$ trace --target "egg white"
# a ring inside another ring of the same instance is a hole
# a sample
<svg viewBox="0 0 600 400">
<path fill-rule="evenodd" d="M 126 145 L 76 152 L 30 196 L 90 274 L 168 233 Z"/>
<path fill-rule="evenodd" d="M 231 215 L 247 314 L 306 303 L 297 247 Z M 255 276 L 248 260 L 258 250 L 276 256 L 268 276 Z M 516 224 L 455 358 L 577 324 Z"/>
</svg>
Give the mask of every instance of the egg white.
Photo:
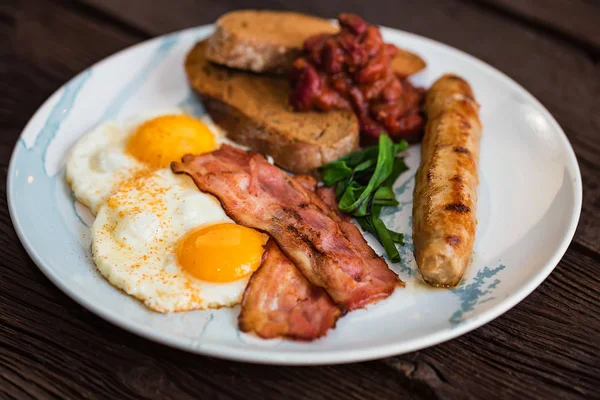
<svg viewBox="0 0 600 400">
<path fill-rule="evenodd" d="M 184 114 L 181 109 L 174 108 L 161 110 L 147 111 L 121 121 L 112 121 L 101 123 L 78 141 L 72 149 L 68 157 L 66 165 L 66 178 L 77 200 L 88 207 L 94 215 L 110 195 L 117 191 L 122 183 L 148 169 L 146 165 L 127 153 L 126 148 L 128 139 L 143 122 L 162 115 Z M 215 137 L 217 145 L 225 142 L 230 143 L 208 117 L 199 119 L 206 124 Z"/>
<path fill-rule="evenodd" d="M 189 177 L 173 174 L 169 169 L 162 169 L 151 173 L 147 176 L 125 184 L 100 207 L 95 221 L 92 226 L 92 252 L 94 261 L 99 271 L 111 284 L 144 302 L 148 308 L 161 312 L 171 312 L 232 306 L 240 302 L 250 275 L 231 283 L 215 283 L 202 281 L 188 274 L 178 265 L 175 253 L 178 241 L 189 231 L 199 226 L 225 222 L 234 223 L 227 217 L 216 198 L 199 191 Z"/>
</svg>

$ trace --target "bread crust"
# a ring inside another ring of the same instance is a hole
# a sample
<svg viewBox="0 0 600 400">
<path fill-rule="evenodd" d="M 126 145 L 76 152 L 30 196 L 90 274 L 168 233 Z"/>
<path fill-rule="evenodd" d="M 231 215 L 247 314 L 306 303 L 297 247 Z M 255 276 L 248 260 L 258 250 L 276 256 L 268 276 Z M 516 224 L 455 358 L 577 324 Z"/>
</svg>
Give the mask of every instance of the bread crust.
<svg viewBox="0 0 600 400">
<path fill-rule="evenodd" d="M 206 58 L 212 62 L 233 68 L 261 73 L 285 74 L 290 70 L 295 59 L 301 55 L 304 41 L 310 36 L 322 33 L 336 34 L 340 29 L 329 20 L 293 12 L 244 10 L 239 10 L 225 14 L 216 21 L 214 34 L 207 40 Z M 422 58 L 415 54 L 399 48 L 399 53 L 392 61 L 392 67 L 397 74 L 404 77 L 411 75 L 425 68 L 426 64 Z"/>
<path fill-rule="evenodd" d="M 209 40 L 206 54 L 210 61 L 233 68 L 257 72 L 285 73 L 293 62 L 301 53 L 300 49 L 281 46 L 273 46 L 267 42 L 257 43 L 249 42 L 230 32 L 222 27 L 218 26 Z"/>
<path fill-rule="evenodd" d="M 287 135 L 283 135 L 276 129 L 259 123 L 239 110 L 211 97 L 201 96 L 206 109 L 215 123 L 228 132 L 227 136 L 232 140 L 238 143 L 249 147 L 254 151 L 272 156 L 276 165 L 297 174 L 316 175 L 316 169 L 324 164 L 335 160 L 355 150 L 357 146 L 357 141 L 353 135 L 348 135 L 329 146 L 320 146 L 295 139 Z"/>
<path fill-rule="evenodd" d="M 300 174 L 315 174 L 315 169 L 324 164 L 333 161 L 357 148 L 359 141 L 358 123 L 353 113 L 345 111 L 295 113 L 288 105 L 289 85 L 286 79 L 278 77 L 256 75 L 248 72 L 236 71 L 210 63 L 204 56 L 205 42 L 200 42 L 189 52 L 185 65 L 188 78 L 191 85 L 201 97 L 206 108 L 212 119 L 225 130 L 228 137 L 238 143 L 248 146 L 254 151 L 272 156 L 276 164 L 292 172 Z"/>
<path fill-rule="evenodd" d="M 482 127 L 478 115 L 479 106 L 475 101 L 471 87 L 466 81 L 456 75 L 448 74 L 437 80 L 426 95 L 425 108 L 428 117 L 421 149 L 421 163 L 416 176 L 413 205 L 413 234 L 415 258 L 421 273 L 425 281 L 435 286 L 446 287 L 454 286 L 459 283 L 471 258 L 477 222 L 476 217 L 479 147 Z"/>
<path fill-rule="evenodd" d="M 306 38 L 312 35 L 320 33 L 336 33 L 339 29 L 328 20 L 298 13 L 288 12 L 245 10 L 241 10 L 228 13 L 219 18 L 215 24 L 215 31 L 208 41 L 207 45 L 206 56 L 208 60 L 229 67 L 257 72 L 284 73 L 289 70 L 294 60 L 300 56 L 303 43 Z"/>
</svg>

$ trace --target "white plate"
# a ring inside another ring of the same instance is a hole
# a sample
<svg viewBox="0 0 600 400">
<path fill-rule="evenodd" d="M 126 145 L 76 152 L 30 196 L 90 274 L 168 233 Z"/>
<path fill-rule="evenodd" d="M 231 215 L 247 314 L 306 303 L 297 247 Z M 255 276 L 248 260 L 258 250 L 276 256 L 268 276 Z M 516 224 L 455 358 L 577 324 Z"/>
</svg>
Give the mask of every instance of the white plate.
<svg viewBox="0 0 600 400">
<path fill-rule="evenodd" d="M 563 131 L 544 107 L 520 86 L 494 68 L 460 51 L 422 37 L 386 28 L 382 29 L 386 40 L 420 54 L 428 63 L 428 68 L 413 79 L 418 84 L 429 85 L 444 72 L 457 72 L 470 82 L 481 105 L 481 117 L 484 127 L 481 152 L 478 216 L 479 222 L 473 262 L 460 286 L 452 290 L 435 290 L 421 283 L 413 257 L 410 224 L 413 177 L 419 161 L 419 147 L 412 147 L 406 155 L 411 169 L 400 177 L 395 188 L 402 205 L 385 215 L 386 223 L 406 235 L 408 244 L 401 248 L 402 262 L 391 266 L 408 285 L 381 303 L 345 316 L 325 338 L 309 343 L 275 340 L 265 341 L 240 333 L 236 325 L 239 308 L 163 315 L 149 311 L 140 303 L 112 287 L 99 275 L 90 259 L 89 214 L 73 198 L 64 178 L 65 155 L 76 140 L 102 120 L 118 119 L 145 110 L 180 106 L 196 113 L 203 112 L 187 86 L 182 65 L 186 53 L 197 40 L 210 34 L 212 27 L 206 26 L 157 38 L 125 50 L 91 67 L 71 80 L 48 99 L 27 124 L 14 150 L 8 174 L 8 199 L 13 223 L 24 246 L 35 262 L 54 284 L 83 306 L 116 325 L 147 338 L 195 353 L 243 361 L 279 364 L 316 364 L 361 361 L 413 351 L 457 337 L 490 321 L 517 304 L 544 280 L 560 260 L 573 236 L 580 213 L 582 198 L 581 178 L 574 153 Z M 377 252 L 384 252 L 378 244 L 370 240 Z"/>
</svg>

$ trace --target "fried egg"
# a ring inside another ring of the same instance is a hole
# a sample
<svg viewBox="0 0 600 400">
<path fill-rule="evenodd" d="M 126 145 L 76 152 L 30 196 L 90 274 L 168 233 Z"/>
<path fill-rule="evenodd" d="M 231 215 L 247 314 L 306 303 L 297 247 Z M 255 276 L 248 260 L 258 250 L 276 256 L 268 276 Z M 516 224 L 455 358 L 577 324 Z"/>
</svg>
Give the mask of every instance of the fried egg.
<svg viewBox="0 0 600 400">
<path fill-rule="evenodd" d="M 92 227 L 92 252 L 94 261 L 99 271 L 111 284 L 144 302 L 150 309 L 161 312 L 170 312 L 233 306 L 239 303 L 252 272 L 259 267 L 267 236 L 257 231 L 236 224 L 225 214 L 217 200 L 210 195 L 200 192 L 189 177 L 173 174 L 168 168 L 148 172 L 126 182 L 100 207 Z"/>
<path fill-rule="evenodd" d="M 96 214 L 100 206 L 126 181 L 161 168 L 167 168 L 170 162 L 180 160 L 186 153 L 199 154 L 214 150 L 223 139 L 221 135 L 212 131 L 204 122 L 183 113 L 178 109 L 163 112 L 147 113 L 124 122 L 106 122 L 99 125 L 75 144 L 66 163 L 66 178 L 77 200 L 89 207 L 92 213 Z"/>
</svg>

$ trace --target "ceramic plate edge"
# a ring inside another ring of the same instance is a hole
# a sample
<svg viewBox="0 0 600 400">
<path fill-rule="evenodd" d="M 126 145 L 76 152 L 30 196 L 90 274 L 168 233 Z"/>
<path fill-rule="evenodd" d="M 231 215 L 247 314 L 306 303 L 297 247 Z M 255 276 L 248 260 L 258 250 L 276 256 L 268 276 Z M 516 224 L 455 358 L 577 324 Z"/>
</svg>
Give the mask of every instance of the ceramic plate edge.
<svg viewBox="0 0 600 400">
<path fill-rule="evenodd" d="M 469 319 L 452 329 L 447 329 L 405 342 L 354 350 L 350 352 L 343 350 L 303 353 L 295 352 L 263 353 L 261 349 L 245 349 L 241 352 L 228 346 L 212 345 L 196 348 L 189 345 L 188 341 L 169 338 L 146 327 L 142 324 L 131 322 L 79 296 L 67 286 L 51 271 L 43 267 L 44 263 L 27 240 L 17 215 L 13 199 L 12 182 L 14 174 L 16 154 L 21 136 L 15 145 L 9 164 L 7 182 L 7 197 L 10 216 L 18 236 L 26 251 L 44 275 L 64 293 L 88 310 L 117 326 L 147 339 L 189 352 L 231 360 L 256 363 L 286 365 L 311 365 L 338 364 L 365 361 L 415 351 L 448 341 L 471 331 L 500 316 L 520 302 L 537 288 L 553 270 L 565 253 L 574 235 L 581 214 L 582 198 L 581 174 L 574 151 L 566 135 L 558 123 L 545 107 L 537 99 L 514 80 L 494 67 L 471 55 L 453 47 L 419 35 L 392 28 L 382 27 L 386 31 L 396 34 L 406 35 L 418 40 L 423 40 L 448 52 L 453 52 L 467 58 L 479 67 L 487 70 L 518 91 L 531 101 L 561 135 L 564 147 L 568 151 L 567 166 L 573 170 L 574 206 L 573 214 L 565 236 L 549 261 L 525 284 L 501 303 L 485 311 L 475 318 Z M 111 59 L 138 46 L 146 45 L 172 35 L 180 35 L 196 31 L 200 35 L 213 29 L 213 25 L 205 25 L 175 32 L 147 40 L 128 47 L 90 66 L 62 85 L 38 108 L 36 112 L 54 99 L 66 84 L 90 68 L 94 68 Z M 31 118 L 23 130 L 31 123 Z"/>
</svg>

